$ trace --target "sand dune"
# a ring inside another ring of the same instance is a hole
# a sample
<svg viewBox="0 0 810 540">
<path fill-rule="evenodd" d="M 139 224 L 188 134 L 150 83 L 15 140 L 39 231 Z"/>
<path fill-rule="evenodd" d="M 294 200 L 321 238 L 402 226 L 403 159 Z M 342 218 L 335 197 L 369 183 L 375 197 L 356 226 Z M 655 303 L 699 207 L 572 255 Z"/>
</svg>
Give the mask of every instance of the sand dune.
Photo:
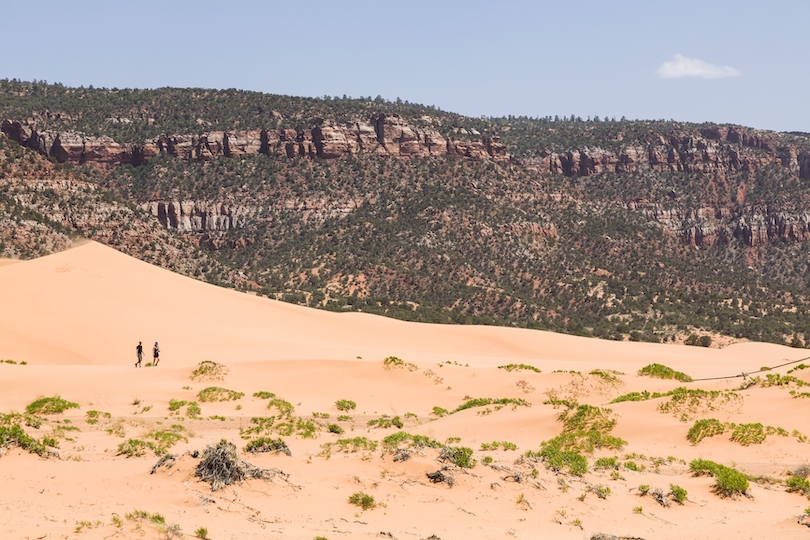
<svg viewBox="0 0 810 540">
<path fill-rule="evenodd" d="M 628 442 L 622 450 L 601 449 L 588 456 L 590 469 L 583 477 L 549 471 L 541 462 L 517 458 L 561 433 L 563 404 L 542 404 L 550 398 L 602 407 L 626 392 L 666 392 L 678 386 L 721 392 L 738 387 L 744 379 L 730 376 L 810 356 L 808 351 L 767 344 L 741 343 L 718 349 L 605 341 L 510 328 L 414 324 L 368 315 L 318 311 L 219 288 L 142 263 L 94 242 L 34 261 L 0 263 L 0 357 L 17 363 L 0 363 L 0 412 L 21 411 L 38 396 L 61 395 L 81 406 L 47 418 L 41 429 L 25 428 L 33 437 L 56 436 L 60 458 L 43 459 L 17 448 L 0 457 L 0 538 L 166 538 L 162 525 L 124 516 L 137 510 L 162 514 L 168 524 L 178 523 L 187 536 L 205 526 L 211 538 L 373 538 L 384 532 L 396 538 L 589 538 L 597 532 L 646 538 L 805 538 L 809 531 L 796 521 L 810 501 L 779 484 L 788 472 L 809 460 L 810 399 L 790 396 L 808 390 L 798 385 L 751 387 L 690 408 L 660 412 L 669 398 L 609 405 L 616 423 L 611 434 Z M 250 481 L 215 493 L 192 475 L 198 460 L 182 453 L 226 439 L 243 448 L 253 418 L 273 415 L 276 423 L 265 435 L 285 438 L 293 456 L 258 454 L 247 458 L 257 466 L 280 468 L 290 477 Z M 440 468 L 437 449 L 415 450 L 409 461 L 399 462 L 381 451 L 327 452 L 323 445 L 359 435 L 377 443 L 398 429 L 368 426 L 383 416 L 400 418 L 406 431 L 475 450 L 476 468 L 455 471 L 456 485 L 431 484 L 424 475 Z M 691 476 L 687 464 L 696 457 L 713 460 L 755 476 L 772 476 L 774 484 L 750 484 L 749 497 L 721 498 L 712 493 L 713 478 Z M 730 431 L 690 445 L 685 436 L 696 419 L 712 417 L 727 423 L 758 423 L 784 430 L 748 447 L 730 440 Z M 169 451 L 180 455 L 175 467 L 149 474 L 157 455 L 127 458 L 118 454 L 118 445 L 128 438 L 148 439 L 149 432 L 174 429 L 184 437 Z M 244 393 L 237 401 L 201 403 L 201 418 L 190 418 L 186 407 L 170 412 L 170 400 L 199 401 L 199 391 L 213 384 Z M 699 378 L 731 378 L 690 383 L 636 376 L 638 369 L 655 361 Z M 641 483 L 668 490 L 671 483 L 688 489 L 688 501 L 665 508 L 637 491 Z M 190 372 L 203 360 L 213 360 L 229 368 L 223 381 L 190 381 Z M 133 368 L 137 340 L 144 341 L 148 361 L 152 342 L 160 340 L 162 359 L 159 368 Z M 526 405 L 483 405 L 441 417 L 433 407 L 452 411 L 471 397 L 526 400 Z M 594 469 L 595 458 L 615 455 L 644 467 L 644 471 Z M 273 392 L 295 407 L 291 421 L 254 392 Z M 350 493 L 369 492 L 381 506 L 365 512 L 347 502 Z M 497 369 L 508 363 L 530 363 L 543 373 Z M 382 359 L 394 355 L 413 365 L 385 370 Z M 518 449 L 480 450 L 493 441 L 511 441 Z M 339 411 L 334 404 L 342 398 L 356 402 L 355 410 Z M 86 422 L 89 410 L 108 412 L 96 425 Z M 592 490 L 599 485 L 611 487 L 611 494 L 602 500 Z M 588 374 L 593 369 L 614 370 L 613 379 Z M 278 425 L 289 421 L 294 434 L 280 436 Z M 313 421 L 312 438 L 294 426 Z M 810 370 L 793 372 L 801 381 L 810 382 Z M 345 434 L 328 433 L 327 424 L 339 425 Z M 784 375 L 795 364 L 772 372 Z"/>
</svg>

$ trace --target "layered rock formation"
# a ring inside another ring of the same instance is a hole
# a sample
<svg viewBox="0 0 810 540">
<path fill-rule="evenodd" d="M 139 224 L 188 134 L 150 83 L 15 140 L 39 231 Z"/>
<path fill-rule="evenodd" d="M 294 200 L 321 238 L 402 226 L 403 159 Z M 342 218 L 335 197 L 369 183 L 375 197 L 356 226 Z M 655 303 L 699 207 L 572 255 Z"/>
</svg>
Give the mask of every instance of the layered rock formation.
<svg viewBox="0 0 810 540">
<path fill-rule="evenodd" d="M 760 208 L 746 207 L 740 210 L 733 210 L 721 207 L 705 207 L 678 209 L 666 209 L 661 204 L 637 201 L 627 205 L 630 210 L 638 211 L 660 223 L 680 237 L 687 244 L 703 247 L 726 244 L 735 239 L 749 246 L 763 245 L 780 240 L 792 242 L 799 241 L 810 241 L 810 213 L 791 213 L 775 208 Z"/>
<path fill-rule="evenodd" d="M 475 161 L 489 160 L 503 162 L 511 160 L 506 148 L 496 137 L 479 140 L 455 140 L 444 138 L 436 129 L 416 128 L 397 115 L 375 115 L 367 122 L 356 121 L 339 124 L 330 120 L 317 120 L 314 128 L 307 130 L 277 129 L 273 130 L 216 131 L 199 134 L 165 134 L 155 139 L 138 143 L 119 143 L 108 137 L 95 137 L 76 132 L 41 131 L 20 121 L 4 120 L 0 128 L 9 138 L 46 156 L 54 157 L 60 162 L 79 164 L 89 163 L 101 165 L 140 164 L 163 153 L 187 160 L 205 161 L 218 157 L 238 157 L 265 154 L 288 158 L 301 157 L 331 159 L 362 153 L 367 153 L 405 158 L 447 155 Z"/>
<path fill-rule="evenodd" d="M 617 152 L 597 147 L 586 147 L 566 152 L 541 152 L 538 157 L 528 159 L 526 163 L 544 174 L 561 174 L 567 176 L 588 176 L 605 172 L 623 173 L 643 171 L 676 172 L 689 172 L 709 174 L 755 171 L 772 164 L 778 164 L 789 169 L 802 179 L 810 179 L 810 153 L 807 149 L 788 146 L 777 146 L 769 135 L 724 127 L 702 129 L 699 136 L 695 133 L 677 130 L 642 145 L 638 143 L 628 144 Z"/>
</svg>

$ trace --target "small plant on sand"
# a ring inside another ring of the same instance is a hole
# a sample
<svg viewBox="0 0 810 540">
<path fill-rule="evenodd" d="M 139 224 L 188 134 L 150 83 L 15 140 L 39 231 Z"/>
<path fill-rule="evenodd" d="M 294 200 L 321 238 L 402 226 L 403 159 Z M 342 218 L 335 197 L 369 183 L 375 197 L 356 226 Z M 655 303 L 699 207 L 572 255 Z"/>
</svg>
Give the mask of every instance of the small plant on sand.
<svg viewBox="0 0 810 540">
<path fill-rule="evenodd" d="M 349 497 L 348 502 L 361 508 L 364 510 L 370 510 L 375 508 L 376 504 L 373 496 L 367 494 L 363 492 L 356 492 Z"/>
<path fill-rule="evenodd" d="M 467 409 L 491 405 L 501 405 L 499 406 L 511 405 L 514 411 L 519 406 L 531 407 L 532 404 L 521 398 L 501 398 L 497 399 L 487 398 L 473 398 L 460 405 L 449 414 L 453 414 Z"/>
<path fill-rule="evenodd" d="M 202 540 L 210 540 L 210 537 L 208 536 L 208 532 L 207 528 L 203 527 L 198 527 L 200 528 L 196 529 L 194 533 L 196 537 Z"/>
<path fill-rule="evenodd" d="M 718 420 L 713 418 L 697 420 L 687 434 L 687 439 L 693 444 L 697 444 L 705 438 L 723 434 L 725 430 L 726 426 Z"/>
<path fill-rule="evenodd" d="M 491 443 L 481 443 L 480 451 L 496 451 L 500 448 L 504 450 L 517 450 L 517 445 L 511 442 L 505 441 L 494 441 Z"/>
<path fill-rule="evenodd" d="M 681 505 L 686 501 L 687 497 L 687 490 L 677 485 L 670 484 L 670 495 L 674 501 Z"/>
<path fill-rule="evenodd" d="M 20 448 L 43 457 L 57 456 L 56 452 L 49 449 L 58 446 L 57 441 L 50 437 L 45 437 L 39 441 L 25 432 L 19 423 L 8 425 L 0 425 L 0 449 L 15 447 Z"/>
<path fill-rule="evenodd" d="M 439 418 L 446 416 L 450 414 L 448 410 L 441 407 L 435 406 L 434 406 L 432 411 L 429 415 Z"/>
<path fill-rule="evenodd" d="M 651 486 L 647 484 L 642 484 L 638 486 L 639 495 L 644 496 L 648 494 L 651 488 Z"/>
<path fill-rule="evenodd" d="M 79 404 L 74 402 L 70 402 L 58 396 L 53 397 L 44 397 L 40 398 L 26 406 L 26 412 L 34 415 L 39 414 L 44 415 L 61 414 L 66 410 L 72 408 L 80 408 Z"/>
<path fill-rule="evenodd" d="M 156 445 L 151 442 L 138 439 L 128 439 L 118 446 L 118 455 L 124 455 L 128 458 L 135 457 L 140 457 L 146 454 L 147 450 L 151 450 L 158 456 L 158 450 Z"/>
<path fill-rule="evenodd" d="M 342 427 L 337 424 L 332 423 L 334 424 L 329 424 L 327 427 L 327 431 L 330 433 L 337 434 L 339 435 L 344 433 L 345 431 Z"/>
<path fill-rule="evenodd" d="M 408 448 L 440 448 L 443 446 L 440 442 L 423 435 L 414 435 L 403 431 L 399 431 L 385 437 L 382 441 L 382 446 L 385 451 L 392 453 L 404 446 Z"/>
<path fill-rule="evenodd" d="M 694 379 L 682 372 L 679 372 L 660 364 L 654 363 L 649 365 L 648 365 L 639 370 L 638 375 L 641 376 L 645 376 L 663 379 L 674 379 L 683 382 L 690 382 Z"/>
<path fill-rule="evenodd" d="M 261 437 L 250 441 L 244 448 L 244 452 L 257 453 L 267 453 L 271 452 L 276 454 L 283 453 L 288 456 L 291 456 L 291 452 L 287 444 L 282 439 L 278 438 Z"/>
<path fill-rule="evenodd" d="M 107 419 L 111 418 L 111 414 L 108 412 L 104 412 L 95 410 L 91 410 L 86 413 L 87 416 L 86 421 L 89 424 L 97 424 L 100 418 L 107 418 Z"/>
<path fill-rule="evenodd" d="M 458 447 L 444 446 L 440 453 L 439 460 L 453 463 L 455 465 L 462 468 L 474 468 L 477 462 L 473 457 L 473 449 L 466 447 Z"/>
<path fill-rule="evenodd" d="M 616 371 L 610 370 L 606 370 L 596 369 L 589 372 L 589 375 L 597 377 L 603 381 L 603 382 L 613 386 L 618 385 L 622 383 L 622 380 L 616 376 L 622 373 Z"/>
<path fill-rule="evenodd" d="M 343 422 L 352 422 L 353 420 L 353 418 L 351 416 L 347 415 L 338 415 L 337 418 L 338 421 Z"/>
<path fill-rule="evenodd" d="M 638 514 L 642 514 L 643 512 L 643 507 L 641 506 L 637 506 L 633 508 L 633 513 Z"/>
<path fill-rule="evenodd" d="M 341 399 L 335 402 L 335 405 L 338 410 L 346 412 L 356 409 L 356 402 L 351 400 Z"/>
<path fill-rule="evenodd" d="M 395 427 L 402 429 L 404 425 L 399 416 L 389 417 L 386 414 L 377 419 L 372 419 L 367 422 L 368 427 L 373 427 L 385 429 Z"/>
<path fill-rule="evenodd" d="M 414 371 L 418 370 L 418 366 L 412 363 L 406 362 L 399 358 L 394 356 L 388 356 L 383 361 L 384 368 L 387 370 L 398 369 L 404 369 L 406 368 L 410 371 Z"/>
<path fill-rule="evenodd" d="M 201 402 L 220 402 L 237 400 L 244 397 L 244 393 L 219 387 L 213 386 L 204 389 L 199 392 L 198 397 Z"/>
<path fill-rule="evenodd" d="M 810 482 L 805 478 L 800 477 L 796 476 L 793 476 L 785 481 L 786 491 L 793 493 L 801 493 L 810 499 Z"/>
<path fill-rule="evenodd" d="M 502 366 L 498 366 L 498 369 L 503 369 L 508 372 L 525 370 L 526 371 L 532 371 L 537 373 L 541 373 L 543 371 L 533 366 L 521 363 L 517 364 L 512 363 Z"/>
<path fill-rule="evenodd" d="M 228 367 L 210 360 L 206 360 L 201 362 L 192 372 L 189 378 L 194 381 L 219 381 L 224 379 L 228 372 Z"/>
<path fill-rule="evenodd" d="M 604 457 L 597 459 L 594 463 L 594 469 L 599 470 L 618 470 L 619 466 L 618 457 L 614 456 L 612 457 Z"/>
<path fill-rule="evenodd" d="M 606 499 L 611 493 L 610 487 L 600 484 L 595 485 L 588 486 L 588 491 L 592 492 L 598 497 L 602 499 Z"/>
</svg>

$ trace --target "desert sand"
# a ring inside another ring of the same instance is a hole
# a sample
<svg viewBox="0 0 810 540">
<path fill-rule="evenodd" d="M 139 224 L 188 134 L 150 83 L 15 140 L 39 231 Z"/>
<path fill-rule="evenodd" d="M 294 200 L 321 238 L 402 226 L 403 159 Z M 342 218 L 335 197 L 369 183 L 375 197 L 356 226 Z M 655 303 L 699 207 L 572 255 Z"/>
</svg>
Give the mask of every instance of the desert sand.
<svg viewBox="0 0 810 540">
<path fill-rule="evenodd" d="M 417 324 L 357 313 L 330 313 L 223 289 L 148 265 L 93 242 L 33 261 L 0 262 L 0 357 L 17 363 L 0 362 L 0 413 L 21 412 L 38 397 L 60 396 L 80 406 L 43 417 L 41 428 L 25 427 L 33 437 L 53 436 L 58 442 L 57 455 L 44 458 L 15 447 L 0 456 L 0 538 L 168 538 L 181 531 L 188 538 L 203 526 L 211 539 L 414 538 L 466 539 L 513 538 L 589 538 L 598 533 L 652 539 L 683 538 L 807 538 L 810 531 L 797 521 L 810 501 L 778 482 L 809 461 L 810 399 L 790 396 L 799 387 L 755 385 L 687 409 L 660 411 L 669 397 L 609 404 L 617 396 L 637 391 L 666 392 L 680 386 L 721 392 L 738 388 L 748 379 L 734 376 L 810 356 L 810 351 L 760 343 L 738 343 L 722 349 L 607 341 L 512 328 Z M 562 401 L 609 408 L 616 423 L 610 434 L 627 442 L 620 451 L 602 448 L 588 455 L 589 471 L 582 476 L 548 470 L 541 461 L 521 457 L 562 432 Z M 385 415 L 401 419 L 404 431 L 474 451 L 475 468 L 449 468 L 456 484 L 432 483 L 425 474 L 441 469 L 438 448 L 413 448 L 406 462 L 381 448 L 340 451 L 337 440 L 358 437 L 379 442 L 399 429 L 367 425 Z M 199 459 L 188 454 L 224 439 L 235 444 L 242 458 L 260 468 L 284 471 L 268 480 L 253 479 L 215 491 L 193 475 Z M 786 430 L 747 447 L 730 440 L 730 431 L 690 444 L 685 435 L 701 417 L 737 424 L 758 423 Z M 748 496 L 720 497 L 712 491 L 713 477 L 691 475 L 688 464 L 696 457 L 715 461 L 751 475 Z M 143 439 L 156 430 L 174 431 L 183 437 L 167 451 L 178 456 L 173 466 L 151 470 L 159 458 L 153 450 L 132 458 L 118 452 L 126 439 Z M 275 416 L 275 425 L 263 435 L 284 439 L 293 455 L 244 452 L 253 418 Z M 656 362 L 705 380 L 688 383 L 638 376 L 639 368 Z M 643 484 L 668 492 L 672 483 L 688 490 L 685 502 L 664 507 L 637 489 Z M 451 412 L 471 398 L 526 400 L 526 405 L 482 405 L 443 416 L 432 414 L 436 406 Z M 233 401 L 201 402 L 199 391 L 215 385 L 245 394 Z M 191 380 L 192 371 L 207 360 L 227 368 L 218 380 Z M 159 340 L 162 358 L 158 367 L 134 368 L 137 341 L 144 343 L 144 364 L 151 362 L 151 346 Z M 253 393 L 270 391 L 295 407 L 288 417 Z M 594 468 L 596 459 L 613 455 L 640 470 Z M 347 500 L 358 491 L 374 497 L 376 508 L 363 510 Z M 203 411 L 194 419 L 185 406 L 170 412 L 170 400 L 196 401 Z M 310 432 L 279 433 L 282 424 L 312 422 Z M 481 450 L 481 446 L 497 440 L 515 444 L 516 449 Z M 528 364 L 542 371 L 498 369 L 507 364 Z M 338 399 L 356 402 L 354 410 L 337 410 Z M 810 381 L 810 369 L 792 373 L 801 381 Z M 98 423 L 88 423 L 88 411 L 101 411 Z M 384 366 L 384 358 L 401 358 L 402 365 Z M 166 525 L 137 515 L 163 515 Z M 796 363 L 766 373 L 786 374 Z M 611 489 L 605 499 L 596 495 L 603 485 Z M 340 427 L 342 434 L 328 432 L 330 423 Z"/>
</svg>

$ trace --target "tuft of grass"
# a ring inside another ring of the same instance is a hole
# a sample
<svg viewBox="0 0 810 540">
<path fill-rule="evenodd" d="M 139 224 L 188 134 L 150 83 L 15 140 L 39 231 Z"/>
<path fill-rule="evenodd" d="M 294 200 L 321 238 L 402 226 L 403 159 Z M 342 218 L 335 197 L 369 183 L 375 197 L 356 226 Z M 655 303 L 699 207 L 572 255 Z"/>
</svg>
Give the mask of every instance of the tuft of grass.
<svg viewBox="0 0 810 540">
<path fill-rule="evenodd" d="M 68 401 L 58 396 L 52 397 L 42 397 L 38 399 L 26 406 L 26 412 L 35 415 L 39 414 L 44 415 L 61 414 L 66 410 L 72 408 L 81 408 L 78 403 Z"/>
<path fill-rule="evenodd" d="M 506 441 L 494 441 L 491 443 L 481 443 L 480 451 L 496 451 L 500 448 L 503 450 L 517 450 L 517 445 L 514 443 Z"/>
<path fill-rule="evenodd" d="M 651 488 L 651 486 L 647 484 L 642 484 L 638 486 L 639 495 L 644 496 L 648 494 Z"/>
<path fill-rule="evenodd" d="M 224 379 L 228 372 L 228 367 L 210 360 L 206 360 L 201 362 L 192 372 L 189 378 L 194 381 L 219 381 Z"/>
<path fill-rule="evenodd" d="M 374 497 L 363 492 L 356 492 L 350 496 L 348 500 L 349 503 L 358 506 L 364 510 L 374 509 L 376 505 Z"/>
<path fill-rule="evenodd" d="M 118 455 L 124 455 L 128 458 L 135 457 L 140 457 L 146 454 L 147 450 L 152 450 L 157 456 L 159 453 L 156 445 L 148 441 L 144 441 L 139 439 L 129 439 L 118 445 Z"/>
<path fill-rule="evenodd" d="M 8 425 L 0 425 L 0 449 L 12 447 L 17 447 L 43 457 L 48 457 L 57 454 L 49 448 L 57 447 L 58 443 L 55 439 L 48 437 L 38 440 L 26 433 L 19 423 Z"/>
<path fill-rule="evenodd" d="M 446 409 L 442 408 L 443 407 L 434 406 L 432 411 L 430 414 L 431 416 L 435 416 L 439 418 L 446 416 L 451 413 Z"/>
<path fill-rule="evenodd" d="M 339 435 L 344 433 L 345 431 L 342 427 L 337 424 L 332 423 L 334 424 L 329 424 L 327 427 L 327 431 L 330 433 L 338 434 Z"/>
<path fill-rule="evenodd" d="M 503 369 L 508 372 L 519 371 L 532 371 L 538 373 L 542 373 L 542 371 L 534 366 L 528 365 L 522 363 L 518 364 L 511 363 L 503 366 L 498 366 L 498 369 Z"/>
<path fill-rule="evenodd" d="M 601 379 L 605 382 L 612 385 L 617 385 L 622 382 L 620 378 L 616 376 L 621 373 L 611 370 L 606 370 L 596 369 L 589 372 L 589 375 L 595 376 Z"/>
<path fill-rule="evenodd" d="M 399 358 L 394 356 L 388 356 L 383 361 L 384 369 L 388 370 L 395 369 L 404 369 L 406 368 L 410 371 L 414 371 L 418 370 L 418 366 L 412 363 L 406 362 Z"/>
<path fill-rule="evenodd" d="M 220 402 L 237 400 L 243 398 L 245 393 L 214 386 L 213 386 L 203 389 L 198 393 L 198 397 L 201 402 Z"/>
<path fill-rule="evenodd" d="M 676 371 L 668 367 L 661 364 L 654 363 L 644 367 L 638 371 L 638 376 L 645 376 L 663 379 L 674 379 L 683 382 L 692 382 L 692 378 L 684 373 Z"/>
<path fill-rule="evenodd" d="M 203 527 L 200 527 L 194 531 L 195 536 L 200 539 L 203 540 L 210 540 L 207 528 Z"/>
<path fill-rule="evenodd" d="M 341 411 L 346 412 L 356 409 L 356 402 L 351 400 L 341 399 L 335 402 L 336 408 Z"/>
<path fill-rule="evenodd" d="M 612 457 L 605 457 L 597 459 L 594 464 L 594 469 L 601 470 L 611 469 L 612 470 L 618 470 L 619 466 L 618 457 L 614 456 Z"/>
<path fill-rule="evenodd" d="M 713 418 L 697 420 L 687 434 L 687 439 L 693 444 L 697 444 L 705 438 L 723 434 L 725 432 L 726 426 L 718 420 Z"/>
<path fill-rule="evenodd" d="M 637 506 L 633 508 L 633 513 L 638 514 L 642 514 L 643 512 L 643 507 L 641 506 Z"/>
</svg>

